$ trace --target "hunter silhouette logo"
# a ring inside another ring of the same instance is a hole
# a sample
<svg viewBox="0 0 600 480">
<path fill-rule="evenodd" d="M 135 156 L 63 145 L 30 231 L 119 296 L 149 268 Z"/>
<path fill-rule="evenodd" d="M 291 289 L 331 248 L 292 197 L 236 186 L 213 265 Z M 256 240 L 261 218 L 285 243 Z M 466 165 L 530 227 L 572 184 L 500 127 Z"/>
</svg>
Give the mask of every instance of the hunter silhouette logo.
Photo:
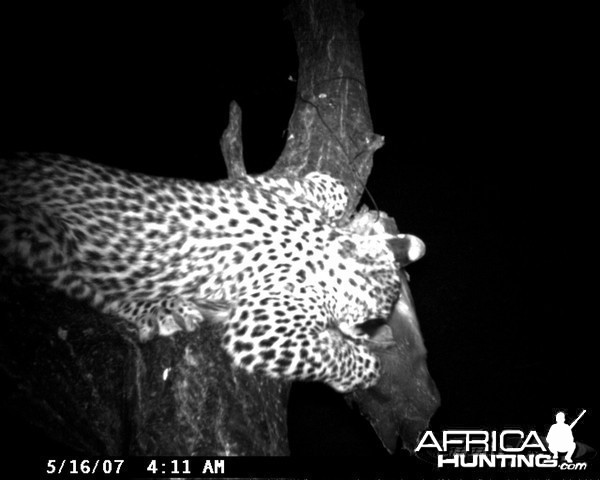
<svg viewBox="0 0 600 480">
<path fill-rule="evenodd" d="M 586 470 L 588 460 L 595 456 L 594 449 L 580 442 L 575 442 L 572 430 L 587 411 L 583 410 L 569 425 L 565 421 L 566 416 L 564 412 L 558 412 L 555 416 L 556 423 L 551 425 L 545 438 L 534 430 L 525 431 L 518 429 L 495 430 L 491 431 L 470 429 L 460 430 L 446 430 L 436 436 L 432 431 L 426 431 L 414 451 L 422 459 L 437 464 L 438 468 L 557 468 L 561 470 Z"/>
<path fill-rule="evenodd" d="M 565 424 L 565 414 L 561 412 L 556 413 L 556 423 L 551 426 L 546 438 L 549 450 L 553 453 L 553 458 L 558 459 L 558 452 L 565 453 L 565 462 L 572 463 L 572 456 L 576 448 L 576 444 L 573 437 L 572 430 L 575 425 L 587 411 L 583 410 L 577 418 L 569 425 Z"/>
</svg>

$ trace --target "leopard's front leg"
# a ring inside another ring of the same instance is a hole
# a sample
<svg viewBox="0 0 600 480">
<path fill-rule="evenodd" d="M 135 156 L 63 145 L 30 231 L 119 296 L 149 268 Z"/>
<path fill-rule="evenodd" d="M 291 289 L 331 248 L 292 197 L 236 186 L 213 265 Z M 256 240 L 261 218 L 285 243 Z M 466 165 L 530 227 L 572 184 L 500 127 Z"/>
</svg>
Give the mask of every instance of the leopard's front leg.
<svg viewBox="0 0 600 480">
<path fill-rule="evenodd" d="M 206 320 L 222 322 L 231 316 L 231 304 L 224 300 L 213 300 L 201 298 L 190 299 L 176 296 L 169 296 L 157 299 L 126 300 L 116 301 L 106 306 L 105 311 L 112 313 L 132 323 L 138 328 L 140 341 L 147 341 L 157 336 L 169 336 L 179 331 L 191 332 L 195 330 L 198 324 Z"/>
</svg>

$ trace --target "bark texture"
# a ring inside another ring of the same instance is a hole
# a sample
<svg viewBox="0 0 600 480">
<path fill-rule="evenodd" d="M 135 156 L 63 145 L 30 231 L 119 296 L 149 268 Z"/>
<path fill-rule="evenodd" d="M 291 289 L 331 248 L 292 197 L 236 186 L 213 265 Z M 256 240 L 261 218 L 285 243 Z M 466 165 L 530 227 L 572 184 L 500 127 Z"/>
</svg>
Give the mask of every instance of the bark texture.
<svg viewBox="0 0 600 480">
<path fill-rule="evenodd" d="M 374 134 L 368 107 L 358 30 L 358 25 L 362 15 L 353 2 L 340 0 L 330 1 L 305 0 L 292 4 L 288 11 L 288 18 L 291 22 L 296 42 L 299 63 L 297 97 L 294 110 L 289 122 L 286 146 L 272 171 L 274 174 L 303 175 L 312 171 L 324 171 L 344 181 L 351 194 L 351 201 L 348 207 L 348 214 L 354 210 L 359 201 L 372 166 L 373 153 L 383 145 L 383 137 Z"/>
<path fill-rule="evenodd" d="M 287 455 L 286 404 L 288 388 L 285 383 L 250 375 L 232 367 L 229 357 L 220 346 L 220 326 L 206 322 L 192 334 L 157 339 L 142 345 L 125 322 L 98 312 L 59 293 L 40 288 L 33 289 L 1 284 L 1 306 L 7 330 L 0 340 L 0 361 L 4 382 L 11 382 L 10 394 L 2 396 L 2 411 L 44 433 L 50 439 L 74 453 L 90 455 Z"/>
</svg>

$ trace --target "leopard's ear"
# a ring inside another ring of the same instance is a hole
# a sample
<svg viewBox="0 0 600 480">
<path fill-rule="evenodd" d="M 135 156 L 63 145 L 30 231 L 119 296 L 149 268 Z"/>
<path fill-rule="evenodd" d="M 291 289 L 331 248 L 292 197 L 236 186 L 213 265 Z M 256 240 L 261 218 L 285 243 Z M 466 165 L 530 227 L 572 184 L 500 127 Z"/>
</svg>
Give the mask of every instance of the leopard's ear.
<svg viewBox="0 0 600 480">
<path fill-rule="evenodd" d="M 388 241 L 396 259 L 400 264 L 403 267 L 420 259 L 425 253 L 426 248 L 424 242 L 416 236 L 408 234 L 399 234 L 388 240 Z"/>
</svg>

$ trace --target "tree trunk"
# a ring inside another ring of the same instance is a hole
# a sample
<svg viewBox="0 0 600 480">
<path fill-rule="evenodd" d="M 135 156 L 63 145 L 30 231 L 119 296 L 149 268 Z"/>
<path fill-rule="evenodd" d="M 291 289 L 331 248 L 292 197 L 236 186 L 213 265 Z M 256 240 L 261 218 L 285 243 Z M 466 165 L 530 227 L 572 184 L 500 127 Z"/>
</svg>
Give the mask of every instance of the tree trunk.
<svg viewBox="0 0 600 480">
<path fill-rule="evenodd" d="M 348 212 L 353 211 L 359 201 L 372 166 L 372 154 L 383 145 L 383 137 L 373 134 L 367 99 L 358 32 L 358 25 L 362 14 L 351 1 L 339 0 L 325 1 L 307 0 L 293 3 L 288 12 L 297 45 L 299 64 L 297 95 L 294 111 L 289 121 L 287 143 L 272 172 L 276 174 L 303 175 L 312 171 L 324 171 L 343 181 L 350 191 L 351 197 Z"/>
</svg>

